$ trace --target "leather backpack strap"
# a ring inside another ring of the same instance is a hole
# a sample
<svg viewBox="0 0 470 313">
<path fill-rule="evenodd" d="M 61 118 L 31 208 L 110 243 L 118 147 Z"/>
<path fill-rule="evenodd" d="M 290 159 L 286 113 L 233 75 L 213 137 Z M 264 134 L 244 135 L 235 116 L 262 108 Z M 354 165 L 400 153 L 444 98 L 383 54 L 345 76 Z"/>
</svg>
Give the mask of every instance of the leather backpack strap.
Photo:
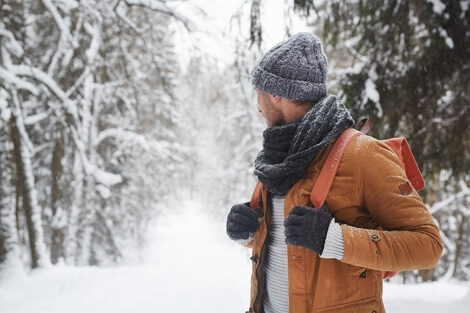
<svg viewBox="0 0 470 313">
<path fill-rule="evenodd" d="M 346 149 L 353 139 L 358 136 L 365 134 L 352 128 L 348 128 L 340 135 L 334 144 L 325 161 L 316 180 L 310 195 L 311 201 L 315 208 L 321 208 L 325 201 L 341 161 Z"/>
<path fill-rule="evenodd" d="M 325 201 L 330 188 L 340 164 L 346 149 L 354 138 L 360 135 L 365 134 L 372 128 L 373 124 L 368 118 L 365 118 L 356 125 L 356 129 L 348 128 L 338 138 L 334 144 L 321 169 L 310 195 L 311 201 L 315 208 L 321 208 Z M 417 167 L 416 163 L 412 155 L 407 142 L 403 143 L 403 140 L 392 140 L 392 143 L 385 142 L 389 145 L 392 145 L 392 149 L 395 151 L 399 150 L 405 150 L 405 153 L 399 153 L 405 155 L 404 160 L 401 159 L 405 166 L 411 163 L 412 171 L 415 172 Z M 395 276 L 399 272 L 391 271 L 382 271 L 382 279 L 389 279 Z M 394 148 L 393 145 L 400 146 L 400 148 Z M 421 176 L 418 169 L 419 176 Z M 411 159 L 409 156 L 411 153 Z"/>
</svg>

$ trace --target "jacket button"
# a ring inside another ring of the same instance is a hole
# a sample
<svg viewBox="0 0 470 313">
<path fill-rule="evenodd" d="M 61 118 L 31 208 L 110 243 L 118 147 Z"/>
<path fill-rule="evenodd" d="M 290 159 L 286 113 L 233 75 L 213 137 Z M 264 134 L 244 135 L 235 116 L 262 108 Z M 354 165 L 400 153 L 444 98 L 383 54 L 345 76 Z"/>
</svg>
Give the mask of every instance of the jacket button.
<svg viewBox="0 0 470 313">
<path fill-rule="evenodd" d="M 373 234 L 372 236 L 371 234 L 371 239 L 374 241 L 379 241 L 380 240 L 380 236 L 375 234 Z"/>
<path fill-rule="evenodd" d="M 255 263 L 256 264 L 258 260 L 258 259 L 257 255 L 253 255 L 255 256 L 250 257 L 250 260 L 253 262 L 251 263 Z"/>
<path fill-rule="evenodd" d="M 378 311 L 374 310 L 370 313 L 378 313 L 376 312 Z"/>
</svg>

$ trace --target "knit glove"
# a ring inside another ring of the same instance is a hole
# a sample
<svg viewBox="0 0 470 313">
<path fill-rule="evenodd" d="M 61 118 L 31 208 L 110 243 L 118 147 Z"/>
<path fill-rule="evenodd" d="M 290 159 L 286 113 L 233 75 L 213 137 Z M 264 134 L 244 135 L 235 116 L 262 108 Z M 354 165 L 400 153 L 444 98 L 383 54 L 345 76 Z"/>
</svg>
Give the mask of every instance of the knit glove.
<svg viewBox="0 0 470 313">
<path fill-rule="evenodd" d="M 233 206 L 227 218 L 227 225 L 226 227 L 229 238 L 233 240 L 247 240 L 251 235 L 255 233 L 258 227 L 258 219 L 260 216 L 259 212 L 250 208 L 249 205 L 251 203 L 245 203 L 239 204 Z"/>
<path fill-rule="evenodd" d="M 286 219 L 284 221 L 286 239 L 286 243 L 295 246 L 300 246 L 311 250 L 321 255 L 323 251 L 326 237 L 332 217 L 325 203 L 321 209 L 312 208 L 304 206 L 297 206 L 293 207 Z"/>
</svg>

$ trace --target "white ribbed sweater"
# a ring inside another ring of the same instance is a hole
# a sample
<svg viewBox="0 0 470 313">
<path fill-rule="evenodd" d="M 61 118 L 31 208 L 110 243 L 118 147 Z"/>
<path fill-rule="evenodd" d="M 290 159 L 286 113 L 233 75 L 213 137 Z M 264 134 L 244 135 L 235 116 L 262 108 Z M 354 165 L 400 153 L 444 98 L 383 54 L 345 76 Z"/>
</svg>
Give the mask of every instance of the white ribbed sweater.
<svg viewBox="0 0 470 313">
<path fill-rule="evenodd" d="M 284 225 L 284 201 L 285 197 L 274 196 L 271 198 L 272 210 L 270 225 L 267 242 L 265 272 L 266 283 L 263 295 L 263 302 L 265 313 L 288 313 L 289 309 L 288 296 L 288 279 L 287 256 L 287 246 L 285 242 Z"/>
</svg>

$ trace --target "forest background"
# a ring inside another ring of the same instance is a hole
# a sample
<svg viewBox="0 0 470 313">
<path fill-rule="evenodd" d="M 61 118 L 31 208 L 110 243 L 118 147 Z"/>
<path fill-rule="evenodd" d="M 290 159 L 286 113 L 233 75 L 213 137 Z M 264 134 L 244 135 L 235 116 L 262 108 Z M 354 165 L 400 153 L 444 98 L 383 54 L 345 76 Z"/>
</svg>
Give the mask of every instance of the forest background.
<svg viewBox="0 0 470 313">
<path fill-rule="evenodd" d="M 372 134 L 378 138 L 404 136 L 409 141 L 426 181 L 426 189 L 420 193 L 440 228 L 444 243 L 443 257 L 435 269 L 400 273 L 393 281 L 398 283 L 421 282 L 453 279 L 467 282 L 470 278 L 470 105 L 470 1 L 344 1 L 257 0 L 213 2 L 200 0 L 175 1 L 125 0 L 0 0 L 0 273 L 19 266 L 26 271 L 58 264 L 111 266 L 142 250 L 147 244 L 147 229 L 168 210 L 168 204 L 196 198 L 217 221 L 224 220 L 231 204 L 247 201 L 254 185 L 253 160 L 261 147 L 264 124 L 259 115 L 254 93 L 249 81 L 249 72 L 256 59 L 272 45 L 299 31 L 314 32 L 322 38 L 329 61 L 329 92 L 341 97 L 356 119 L 370 115 L 375 124 Z"/>
</svg>

